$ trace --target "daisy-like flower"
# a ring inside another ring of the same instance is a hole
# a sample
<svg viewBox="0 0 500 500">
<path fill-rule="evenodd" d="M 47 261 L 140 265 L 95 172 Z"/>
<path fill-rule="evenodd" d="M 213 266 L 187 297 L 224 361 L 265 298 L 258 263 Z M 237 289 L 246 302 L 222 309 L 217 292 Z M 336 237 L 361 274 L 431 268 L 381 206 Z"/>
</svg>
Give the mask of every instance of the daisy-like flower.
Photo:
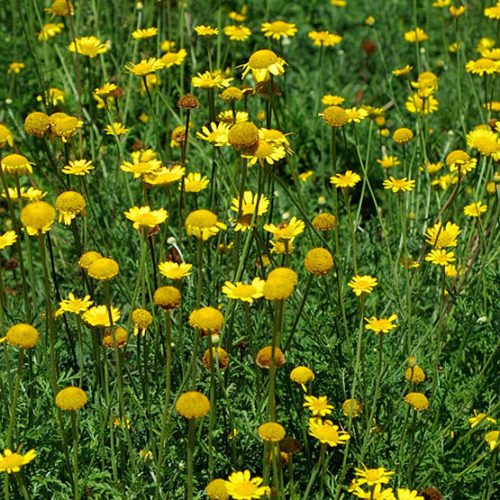
<svg viewBox="0 0 500 500">
<path fill-rule="evenodd" d="M 248 27 L 239 25 L 231 25 L 224 27 L 223 31 L 226 36 L 232 41 L 244 42 L 250 37 L 251 31 Z"/>
<path fill-rule="evenodd" d="M 354 187 L 357 183 L 361 181 L 361 177 L 356 173 L 348 169 L 344 174 L 338 174 L 330 177 L 330 183 L 334 185 L 337 188 L 350 188 Z"/>
<path fill-rule="evenodd" d="M 408 64 L 402 68 L 398 68 L 392 71 L 392 74 L 397 77 L 402 76 L 408 75 L 412 70 L 414 68 L 410 65 Z"/>
<path fill-rule="evenodd" d="M 118 86 L 114 83 L 110 82 L 106 82 L 100 88 L 96 88 L 93 92 L 93 95 L 96 95 L 102 98 L 104 98 L 108 97 L 118 89 Z"/>
<path fill-rule="evenodd" d="M 185 177 L 184 188 L 185 192 L 197 193 L 205 190 L 208 186 L 210 179 L 206 176 L 205 176 L 198 172 L 190 173 Z M 179 185 L 179 190 L 181 189 L 181 185 Z"/>
<path fill-rule="evenodd" d="M 64 27 L 64 23 L 48 23 L 43 26 L 41 31 L 38 33 L 37 38 L 39 42 L 52 38 L 61 33 Z"/>
<path fill-rule="evenodd" d="M 383 484 L 377 484 L 370 489 L 366 490 L 355 481 L 353 481 L 349 487 L 348 490 L 351 494 L 359 498 L 370 500 L 395 500 L 394 492 L 391 487 L 383 489 Z"/>
<path fill-rule="evenodd" d="M 0 164 L 2 171 L 12 175 L 22 175 L 27 172 L 32 173 L 33 171 L 32 166 L 34 163 L 29 161 L 25 156 L 16 153 L 12 153 L 4 157 L 0 160 Z"/>
<path fill-rule="evenodd" d="M 119 122 L 115 122 L 112 124 L 108 124 L 104 129 L 107 135 L 116 135 L 118 136 L 126 134 L 129 130 L 129 128 L 126 128 L 125 125 Z"/>
<path fill-rule="evenodd" d="M 417 490 L 411 490 L 407 488 L 403 489 L 404 488 L 397 488 L 397 499 L 400 500 L 425 500 L 425 496 L 419 495 Z"/>
<path fill-rule="evenodd" d="M 479 414 L 476 410 L 473 410 L 475 416 L 470 418 L 469 417 L 468 422 L 472 429 L 473 428 L 483 422 L 491 423 L 496 424 L 496 420 L 490 417 L 485 413 L 480 412 Z"/>
<path fill-rule="evenodd" d="M 0 147 L 4 147 L 8 145 L 8 146 L 12 147 L 14 143 L 14 138 L 12 132 L 4 125 L 0 123 Z"/>
<path fill-rule="evenodd" d="M 355 474 L 356 478 L 354 479 L 355 483 L 359 486 L 366 484 L 368 486 L 373 486 L 377 484 L 388 484 L 392 476 L 396 472 L 386 470 L 385 467 L 373 468 L 367 468 L 365 464 L 361 464 L 363 465 L 363 469 L 355 468 Z"/>
<path fill-rule="evenodd" d="M 242 471 L 232 473 L 226 482 L 226 488 L 227 492 L 233 499 L 240 500 L 246 500 L 259 499 L 265 495 L 269 495 L 271 490 L 268 486 L 260 486 L 264 480 L 259 477 L 251 477 L 251 474 L 249 470 Z"/>
<path fill-rule="evenodd" d="M 26 454 L 22 455 L 7 448 L 8 449 L 4 449 L 3 456 L 0 452 L 0 471 L 5 472 L 9 474 L 18 472 L 22 469 L 20 468 L 33 460 L 37 456 L 34 449 L 29 450 Z"/>
<path fill-rule="evenodd" d="M 324 417 L 327 415 L 331 414 L 334 407 L 333 405 L 328 404 L 327 396 L 323 396 L 317 397 L 313 396 L 305 395 L 305 402 L 303 403 L 303 407 L 308 408 L 311 412 L 313 416 L 318 417 Z"/>
<path fill-rule="evenodd" d="M 110 323 L 108 309 L 106 305 L 93 306 L 82 314 L 82 319 L 87 325 L 97 327 L 111 327 Z M 111 306 L 112 320 L 115 326 L 120 318 L 120 312 L 118 308 Z"/>
<path fill-rule="evenodd" d="M 228 140 L 228 133 L 230 128 L 230 124 L 222 122 L 216 123 L 211 121 L 210 128 L 206 126 L 202 126 L 202 131 L 196 133 L 197 137 L 210 143 L 217 147 L 220 147 L 229 145 Z"/>
<path fill-rule="evenodd" d="M 227 226 L 223 223 L 219 221 L 217 215 L 208 210 L 200 209 L 192 212 L 186 217 L 185 224 L 187 234 L 190 236 L 192 235 L 204 241 L 208 240 L 212 236 L 216 235 L 221 230 L 226 230 Z"/>
<path fill-rule="evenodd" d="M 212 26 L 199 25 L 194 28 L 198 36 L 203 36 L 209 38 L 214 35 L 218 35 L 219 33 L 218 29 L 216 28 L 210 27 Z"/>
<path fill-rule="evenodd" d="M 409 96 L 405 104 L 407 110 L 411 113 L 417 113 L 421 115 L 427 114 L 431 114 L 437 111 L 439 107 L 439 101 L 431 95 L 424 99 L 420 97 L 418 93 L 416 93 L 411 96 Z"/>
<path fill-rule="evenodd" d="M 485 436 L 485 440 L 490 448 L 491 451 L 495 450 L 499 445 L 500 443 L 499 434 L 500 436 L 500 431 L 496 430 L 488 432 Z"/>
<path fill-rule="evenodd" d="M 376 159 L 377 163 L 379 163 L 382 168 L 387 169 L 401 164 L 401 163 L 397 157 L 398 156 L 387 155 L 380 159 Z"/>
<path fill-rule="evenodd" d="M 141 95 L 145 95 L 146 91 L 150 91 L 154 87 L 161 84 L 161 81 L 159 77 L 156 73 L 152 73 L 147 75 L 141 80 L 141 85 L 140 89 Z"/>
<path fill-rule="evenodd" d="M 184 61 L 187 56 L 187 51 L 183 48 L 176 52 L 174 51 L 169 51 L 162 55 L 160 60 L 167 69 L 175 65 L 181 65 Z"/>
<path fill-rule="evenodd" d="M 290 240 L 294 238 L 303 232 L 305 227 L 305 223 L 302 220 L 298 219 L 294 216 L 288 221 L 284 221 L 278 226 L 271 224 L 265 224 L 263 228 L 267 231 L 273 234 L 273 237 L 278 241 L 286 240 Z"/>
<path fill-rule="evenodd" d="M 66 92 L 57 88 L 49 88 L 49 90 L 44 92 L 44 95 L 38 95 L 36 99 L 39 102 L 45 101 L 47 106 L 57 106 L 58 103 L 64 103 L 66 96 Z"/>
<path fill-rule="evenodd" d="M 446 174 L 446 175 L 439 176 L 439 177 L 431 182 L 432 187 L 433 186 L 439 186 L 442 190 L 446 190 L 450 184 L 456 184 L 458 181 L 458 176 L 454 176 L 450 174 Z"/>
<path fill-rule="evenodd" d="M 7 74 L 12 74 L 10 73 L 18 74 L 25 68 L 25 64 L 22 62 L 11 62 L 8 67 Z"/>
<path fill-rule="evenodd" d="M 426 240 L 427 243 L 437 248 L 457 247 L 457 238 L 461 231 L 459 226 L 451 222 L 447 222 L 444 228 L 441 222 L 437 222 L 432 228 L 428 228 L 425 234 Z"/>
<path fill-rule="evenodd" d="M 312 170 L 308 170 L 308 171 L 298 174 L 298 179 L 305 183 L 310 177 L 314 175 L 314 171 Z"/>
<path fill-rule="evenodd" d="M 363 293 L 371 293 L 374 287 L 378 285 L 377 279 L 369 275 L 356 275 L 349 281 L 348 286 L 351 287 L 356 295 L 359 296 Z"/>
<path fill-rule="evenodd" d="M 143 59 L 137 64 L 130 63 L 127 65 L 125 65 L 125 69 L 129 72 L 137 76 L 145 76 L 149 74 L 154 73 L 161 69 L 165 66 L 163 62 L 156 58 L 152 57 L 148 59 Z"/>
<path fill-rule="evenodd" d="M 158 32 L 158 28 L 154 27 L 150 27 L 148 28 L 138 29 L 133 31 L 131 36 L 135 39 L 145 39 L 150 38 L 156 36 Z"/>
<path fill-rule="evenodd" d="M 69 161 L 69 164 L 63 167 L 62 172 L 68 175 L 83 176 L 89 173 L 95 168 L 90 160 L 81 159 L 79 160 Z"/>
<path fill-rule="evenodd" d="M 161 162 L 155 158 L 147 159 L 142 159 L 136 156 L 137 157 L 133 157 L 133 162 L 124 161 L 120 168 L 123 172 L 133 173 L 134 178 L 138 178 L 146 174 L 150 174 L 159 170 L 161 166 Z"/>
<path fill-rule="evenodd" d="M 0 250 L 13 245 L 16 241 L 17 239 L 17 235 L 15 231 L 8 231 L 0 235 Z"/>
<path fill-rule="evenodd" d="M 397 320 L 397 315 L 393 313 L 390 317 L 386 318 L 381 318 L 377 319 L 377 318 L 373 316 L 370 318 L 365 318 L 366 322 L 365 327 L 368 330 L 372 330 L 376 334 L 383 333 L 387 333 L 398 326 L 393 322 Z"/>
<path fill-rule="evenodd" d="M 257 277 L 252 280 L 251 284 L 248 284 L 240 282 L 233 283 L 229 281 L 225 282 L 222 288 L 222 292 L 230 299 L 238 300 L 252 304 L 254 300 L 263 297 L 263 289 L 265 281 L 258 277 Z"/>
<path fill-rule="evenodd" d="M 56 316 L 68 312 L 78 315 L 86 311 L 90 308 L 93 303 L 90 299 L 90 295 L 87 295 L 83 298 L 76 298 L 73 293 L 70 292 L 67 299 L 62 300 L 59 304 L 59 309 L 56 313 Z"/>
<path fill-rule="evenodd" d="M 211 72 L 206 70 L 204 73 L 197 73 L 197 76 L 193 76 L 191 80 L 194 87 L 207 89 L 216 88 L 223 88 L 229 86 L 229 82 L 233 79 L 230 77 L 224 77 L 220 71 Z"/>
<path fill-rule="evenodd" d="M 159 270 L 162 275 L 169 279 L 176 280 L 180 280 L 192 274 L 191 273 L 192 264 L 184 262 L 178 263 L 169 261 L 165 261 L 167 262 L 160 263 L 158 267 Z"/>
<path fill-rule="evenodd" d="M 242 155 L 243 158 L 247 158 L 250 165 L 256 164 L 258 162 L 262 167 L 266 161 L 266 163 L 272 165 L 286 156 L 286 151 L 283 146 L 266 140 L 259 140 L 255 144 L 247 149 Z"/>
<path fill-rule="evenodd" d="M 488 205 L 483 205 L 481 200 L 470 204 L 464 207 L 464 213 L 466 216 L 473 217 L 478 217 L 483 213 L 487 211 Z"/>
<path fill-rule="evenodd" d="M 326 30 L 321 31 L 312 31 L 308 33 L 308 37 L 313 41 L 313 45 L 318 46 L 328 47 L 332 47 L 338 44 L 342 41 L 342 37 L 336 34 L 330 32 Z"/>
<path fill-rule="evenodd" d="M 418 27 L 414 30 L 410 30 L 404 34 L 404 38 L 407 42 L 414 43 L 423 41 L 428 40 L 428 36 L 424 31 L 424 30 Z"/>
<path fill-rule="evenodd" d="M 392 190 L 393 193 L 411 191 L 415 186 L 415 180 L 409 180 L 405 177 L 400 179 L 396 179 L 390 175 L 389 179 L 384 180 L 383 183 L 384 189 L 388 190 Z"/>
<path fill-rule="evenodd" d="M 359 123 L 363 120 L 369 115 L 368 111 L 364 108 L 359 108 L 354 107 L 346 109 L 345 109 L 348 119 L 348 123 Z"/>
<path fill-rule="evenodd" d="M 157 210 L 153 210 L 148 206 L 138 207 L 136 206 L 123 213 L 127 219 L 133 221 L 133 225 L 134 229 L 138 229 L 145 227 L 153 228 L 164 222 L 167 218 L 167 211 L 162 208 Z"/>
<path fill-rule="evenodd" d="M 217 117 L 220 121 L 230 125 L 234 123 L 239 123 L 248 121 L 249 117 L 248 112 L 244 111 L 237 111 L 235 119 L 232 110 L 225 110 L 218 113 Z"/>
<path fill-rule="evenodd" d="M 329 420 L 322 420 L 319 418 L 311 418 L 309 421 L 309 434 L 317 439 L 323 444 L 327 444 L 332 447 L 336 447 L 340 444 L 345 444 L 351 437 L 347 432 L 340 430 L 338 426 L 333 424 L 333 422 Z"/>
<path fill-rule="evenodd" d="M 8 191 L 8 195 L 11 200 L 17 200 L 20 193 L 21 199 L 31 201 L 29 202 L 35 201 L 39 201 L 43 199 L 47 194 L 47 192 L 43 192 L 39 189 L 31 187 L 29 187 L 26 191 L 26 187 L 21 187 L 19 191 L 15 188 L 10 188 L 9 186 Z M 2 198 L 7 198 L 7 194 L 4 189 L 1 194 Z"/>
<path fill-rule="evenodd" d="M 420 166 L 420 171 L 426 171 L 430 174 L 432 175 L 438 172 L 444 166 L 443 162 L 437 162 L 433 163 L 431 162 L 427 162 Z"/>
<path fill-rule="evenodd" d="M 443 266 L 447 266 L 452 262 L 456 261 L 453 251 L 447 252 L 446 249 L 439 249 L 435 248 L 437 249 L 432 249 L 429 253 L 425 258 L 425 260 L 437 265 Z"/>
<path fill-rule="evenodd" d="M 267 211 L 269 206 L 269 200 L 262 193 L 259 201 L 258 194 L 255 194 L 250 191 L 244 191 L 243 198 L 241 201 L 241 216 L 237 219 L 232 220 L 232 223 L 235 224 L 234 230 L 238 232 L 239 231 L 245 232 L 249 228 L 254 213 L 257 207 L 257 200 L 258 202 L 258 210 L 256 216 L 264 215 Z M 240 212 L 240 198 L 238 197 L 232 199 L 231 210 L 239 214 Z"/>
<path fill-rule="evenodd" d="M 101 42 L 98 38 L 94 36 L 77 38 L 69 44 L 68 49 L 72 52 L 77 52 L 82 55 L 88 56 L 89 58 L 93 58 L 108 51 L 108 45 Z"/>
<path fill-rule="evenodd" d="M 81 214 L 85 217 L 85 209 L 86 203 L 84 197 L 80 193 L 73 191 L 67 191 L 60 193 L 56 200 L 56 208 L 59 213 L 58 222 L 62 222 L 66 225 L 70 225 L 77 215 Z"/>
<path fill-rule="evenodd" d="M 433 8 L 434 7 L 439 8 L 443 8 L 449 6 L 451 2 L 451 0 L 437 0 L 432 3 Z"/>
<path fill-rule="evenodd" d="M 327 106 L 338 106 L 342 104 L 345 100 L 345 98 L 337 95 L 327 94 L 323 96 L 321 100 L 322 104 L 326 105 Z"/>
<path fill-rule="evenodd" d="M 185 175 L 185 168 L 178 165 L 173 165 L 170 167 L 162 167 L 162 168 L 153 170 L 149 173 L 144 174 L 143 179 L 147 184 L 161 186 L 168 186 L 168 185 L 178 181 Z"/>
<path fill-rule="evenodd" d="M 500 62 L 495 60 L 483 57 L 477 60 L 471 60 L 466 63 L 466 71 L 481 76 L 494 74 L 500 72 Z"/>
<path fill-rule="evenodd" d="M 278 76 L 284 74 L 284 67 L 286 63 L 283 59 L 279 58 L 273 51 L 267 49 L 263 49 L 255 52 L 251 55 L 247 63 L 243 65 L 242 80 L 250 70 L 252 72 L 252 76 L 256 83 L 266 81 L 270 79 L 271 75 Z"/>
<path fill-rule="evenodd" d="M 264 34 L 265 37 L 270 37 L 274 39 L 278 40 L 283 37 L 293 37 L 297 32 L 297 28 L 295 24 L 282 21 L 278 20 L 270 23 L 266 22 L 261 24 L 261 30 Z"/>
<path fill-rule="evenodd" d="M 489 18 L 492 19 L 500 20 L 500 1 L 497 1 L 497 4 L 494 6 L 485 8 L 484 11 L 484 16 Z"/>
<path fill-rule="evenodd" d="M 483 128 L 477 128 L 467 134 L 467 145 L 472 148 L 477 149 L 482 155 L 487 156 L 500 152 L 500 141 L 497 135 L 493 131 Z"/>
</svg>

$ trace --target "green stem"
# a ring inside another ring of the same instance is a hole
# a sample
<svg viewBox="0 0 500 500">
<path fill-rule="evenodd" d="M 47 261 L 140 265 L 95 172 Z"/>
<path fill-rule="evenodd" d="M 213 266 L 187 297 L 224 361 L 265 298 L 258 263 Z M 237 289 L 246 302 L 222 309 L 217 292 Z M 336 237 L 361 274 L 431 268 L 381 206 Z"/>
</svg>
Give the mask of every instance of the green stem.
<svg viewBox="0 0 500 500">
<path fill-rule="evenodd" d="M 80 495 L 78 477 L 78 434 L 76 422 L 76 414 L 75 410 L 71 410 L 71 421 L 73 437 L 73 462 L 74 476 L 73 474 L 74 482 L 74 487 L 75 499 L 78 500 L 80 499 Z"/>
<path fill-rule="evenodd" d="M 12 441 L 12 437 L 16 413 L 20 383 L 25 348 L 20 348 L 18 360 L 16 382 L 11 409 L 10 419 L 7 437 L 7 448 L 11 449 Z"/>
</svg>

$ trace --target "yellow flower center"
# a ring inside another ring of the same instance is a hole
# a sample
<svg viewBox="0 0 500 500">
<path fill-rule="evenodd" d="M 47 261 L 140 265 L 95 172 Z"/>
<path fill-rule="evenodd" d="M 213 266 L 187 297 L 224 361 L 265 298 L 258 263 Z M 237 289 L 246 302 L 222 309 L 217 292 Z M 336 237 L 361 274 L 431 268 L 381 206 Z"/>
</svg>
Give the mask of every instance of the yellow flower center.
<svg viewBox="0 0 500 500">
<path fill-rule="evenodd" d="M 255 52 L 249 59 L 248 64 L 251 69 L 264 69 L 268 68 L 274 64 L 278 62 L 278 57 L 274 52 L 270 50 L 265 49 L 261 50 Z"/>
<path fill-rule="evenodd" d="M 240 483 L 236 485 L 234 489 L 234 493 L 235 493 L 242 496 L 249 496 L 253 494 L 257 490 L 257 486 L 253 483 L 249 481 L 245 481 Z"/>
</svg>

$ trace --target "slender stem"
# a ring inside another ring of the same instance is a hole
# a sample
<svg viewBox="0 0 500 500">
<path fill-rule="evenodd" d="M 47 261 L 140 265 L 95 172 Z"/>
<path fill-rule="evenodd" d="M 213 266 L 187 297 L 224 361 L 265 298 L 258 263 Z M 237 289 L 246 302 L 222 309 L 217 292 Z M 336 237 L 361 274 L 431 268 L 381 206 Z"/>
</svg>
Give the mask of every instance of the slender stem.
<svg viewBox="0 0 500 500">
<path fill-rule="evenodd" d="M 13 400 L 11 406 L 11 412 L 9 425 L 7 437 L 7 448 L 11 448 L 12 442 L 12 437 L 16 413 L 20 383 L 24 354 L 25 349 L 20 348 L 18 360 L 16 383 L 14 391 Z"/>
<path fill-rule="evenodd" d="M 74 473 L 73 475 L 75 499 L 78 500 L 80 499 L 80 494 L 78 478 L 78 434 L 76 422 L 76 414 L 75 410 L 71 410 L 71 421 L 73 437 L 73 465 Z"/>
<path fill-rule="evenodd" d="M 187 465 L 187 477 L 188 487 L 187 496 L 187 500 L 193 500 L 193 484 L 194 462 L 193 458 L 194 452 L 195 425 L 195 419 L 190 417 L 188 424 L 188 442 Z"/>
<path fill-rule="evenodd" d="M 412 429 L 411 427 L 410 447 L 409 459 L 408 472 L 408 484 L 411 489 L 412 483 L 412 478 L 414 459 L 414 453 L 415 433 L 416 427 L 417 411 L 413 410 Z"/>
</svg>

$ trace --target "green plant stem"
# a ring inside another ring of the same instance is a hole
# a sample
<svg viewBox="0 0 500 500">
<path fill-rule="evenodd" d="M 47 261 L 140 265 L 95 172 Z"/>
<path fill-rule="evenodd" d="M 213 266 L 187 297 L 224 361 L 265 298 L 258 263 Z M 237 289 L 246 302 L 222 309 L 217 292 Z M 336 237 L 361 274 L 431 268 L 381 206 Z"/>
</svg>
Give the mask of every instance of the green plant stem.
<svg viewBox="0 0 500 500">
<path fill-rule="evenodd" d="M 195 424 L 196 420 L 194 418 L 190 418 L 188 422 L 188 439 L 187 462 L 187 500 L 193 500 L 193 486 L 194 464 L 194 455 L 195 433 Z"/>
<path fill-rule="evenodd" d="M 414 459 L 414 453 L 415 435 L 416 427 L 417 411 L 413 409 L 413 414 L 411 431 L 410 442 L 409 460 L 408 471 L 408 484 L 411 489 L 412 483 L 412 479 Z"/>
<path fill-rule="evenodd" d="M 74 472 L 73 476 L 75 499 L 80 500 L 80 494 L 78 476 L 78 434 L 76 422 L 76 414 L 75 410 L 71 410 L 70 415 L 71 413 L 71 422 L 73 437 L 73 468 Z"/>
<path fill-rule="evenodd" d="M 355 275 L 358 275 L 357 258 L 357 249 L 355 231 L 350 207 L 350 203 L 349 198 L 348 189 L 344 189 L 344 198 L 346 206 L 348 217 L 351 236 L 352 240 L 353 248 L 353 262 Z"/>
<path fill-rule="evenodd" d="M 16 420 L 16 411 L 18 399 L 22 368 L 25 348 L 20 348 L 19 352 L 16 379 L 16 383 L 14 391 L 13 399 L 10 410 L 11 411 L 9 424 L 7 438 L 7 448 L 11 449 L 12 443 L 12 438 L 14 423 Z"/>
</svg>

